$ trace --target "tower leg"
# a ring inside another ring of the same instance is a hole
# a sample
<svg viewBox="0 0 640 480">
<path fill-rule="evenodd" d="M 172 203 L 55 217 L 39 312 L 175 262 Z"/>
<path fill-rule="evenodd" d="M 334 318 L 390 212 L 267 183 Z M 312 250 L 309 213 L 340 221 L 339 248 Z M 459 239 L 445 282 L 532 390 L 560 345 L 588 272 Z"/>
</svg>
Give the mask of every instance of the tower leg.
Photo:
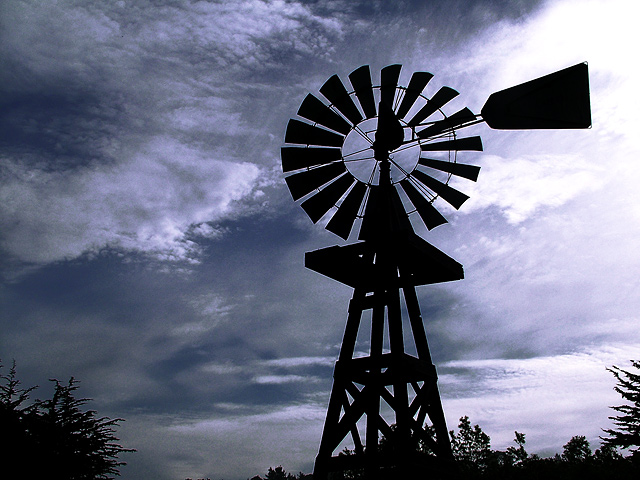
<svg viewBox="0 0 640 480">
<path fill-rule="evenodd" d="M 348 360 L 353 358 L 357 335 L 364 309 L 362 305 L 366 295 L 365 291 L 356 289 L 349 305 L 348 317 L 339 358 L 334 369 L 334 380 L 322 437 L 319 452 L 316 458 L 314 469 L 314 478 L 326 479 L 329 471 L 333 452 L 348 432 L 342 432 L 341 426 L 341 411 L 348 406 L 348 393 L 347 376 L 341 367 L 348 367 Z M 348 426 L 355 444 L 361 452 L 355 452 L 362 454 L 362 446 L 355 422 L 351 422 Z M 335 438 L 340 438 L 336 444 Z"/>
<path fill-rule="evenodd" d="M 437 383 L 437 373 L 431 357 L 423 321 L 414 285 L 403 286 L 403 291 L 413 335 L 419 359 L 429 365 L 433 372 L 429 379 L 424 383 L 421 391 L 425 389 L 424 396 L 424 406 L 418 418 L 420 424 L 424 418 L 427 413 L 432 422 L 437 444 L 437 453 L 439 457 L 448 462 L 453 460 L 448 432 Z"/>
</svg>

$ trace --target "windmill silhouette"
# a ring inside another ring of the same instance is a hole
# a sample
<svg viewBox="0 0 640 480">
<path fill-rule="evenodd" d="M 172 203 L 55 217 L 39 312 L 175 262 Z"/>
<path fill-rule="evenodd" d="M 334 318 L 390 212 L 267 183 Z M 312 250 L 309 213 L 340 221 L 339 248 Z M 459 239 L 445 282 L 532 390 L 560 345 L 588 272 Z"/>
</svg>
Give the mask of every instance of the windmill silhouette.
<svg viewBox="0 0 640 480">
<path fill-rule="evenodd" d="M 366 478 L 380 478 L 390 473 L 410 474 L 427 471 L 437 478 L 451 466 L 453 458 L 438 386 L 415 287 L 463 279 L 463 266 L 420 237 L 413 229 L 421 222 L 430 230 L 448 221 L 433 204 L 439 198 L 458 210 L 469 197 L 449 184 L 453 176 L 476 182 L 480 167 L 458 162 L 458 152 L 483 150 L 480 136 L 461 136 L 460 129 L 484 122 L 494 129 L 545 129 L 590 128 L 591 120 L 587 63 L 583 63 L 490 95 L 479 115 L 466 108 L 447 116 L 442 110 L 459 92 L 444 85 L 429 98 L 424 92 L 434 75 L 427 72 L 413 72 L 407 87 L 398 85 L 402 65 L 390 65 L 381 69 L 379 85 L 373 84 L 369 65 L 362 66 L 349 74 L 350 92 L 336 74 L 327 80 L 319 90 L 326 102 L 309 93 L 293 119 L 289 120 L 281 153 L 285 180 L 291 193 L 314 223 L 327 218 L 326 228 L 346 241 L 357 236 L 357 241 L 306 253 L 305 266 L 353 288 L 341 350 L 334 371 L 334 380 L 321 442 L 314 469 L 314 480 L 325 480 L 333 472 L 363 469 Z M 369 335 L 368 350 L 364 357 L 355 350 L 358 336 Z M 350 440 L 353 455 L 336 455 L 336 450 Z M 406 341 L 415 346 L 416 355 L 408 354 Z M 382 437 L 390 447 L 379 448 Z"/>
</svg>

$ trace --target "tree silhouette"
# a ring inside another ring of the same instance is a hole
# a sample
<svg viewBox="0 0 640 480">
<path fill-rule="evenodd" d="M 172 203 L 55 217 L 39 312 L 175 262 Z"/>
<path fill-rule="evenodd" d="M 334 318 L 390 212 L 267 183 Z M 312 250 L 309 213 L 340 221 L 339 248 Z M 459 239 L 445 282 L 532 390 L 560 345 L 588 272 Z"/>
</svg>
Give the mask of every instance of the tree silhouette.
<svg viewBox="0 0 640 480">
<path fill-rule="evenodd" d="M 458 461 L 461 467 L 465 470 L 473 470 L 482 471 L 486 469 L 489 463 L 491 455 L 490 442 L 490 438 L 477 424 L 472 428 L 468 415 L 460 418 L 457 435 L 454 431 L 450 431 L 451 445 L 454 458 Z"/>
<path fill-rule="evenodd" d="M 588 441 L 585 436 L 573 436 L 563 447 L 563 451 L 562 458 L 569 463 L 583 463 L 589 460 L 592 456 L 592 452 Z"/>
<path fill-rule="evenodd" d="M 477 425 L 472 426 L 468 417 L 462 416 L 460 420 L 458 433 L 450 432 L 456 464 L 460 468 L 443 471 L 427 467 L 415 477 L 399 476 L 397 471 L 392 468 L 383 469 L 378 477 L 382 480 L 395 480 L 401 478 L 449 478 L 455 480 L 633 480 L 640 478 L 640 465 L 636 464 L 628 457 L 623 457 L 612 444 L 604 443 L 593 453 L 585 436 L 573 436 L 563 447 L 563 453 L 545 459 L 535 454 L 529 455 L 525 449 L 525 434 L 515 431 L 514 445 L 503 451 L 490 450 L 490 437 Z M 297 477 L 287 473 L 280 467 L 270 468 L 265 479 L 257 475 L 250 480 L 312 480 L 312 476 L 300 473 Z M 363 467 L 351 470 L 331 473 L 333 480 L 367 480 Z M 389 438 L 383 437 L 379 443 L 379 455 L 384 455 L 395 448 L 391 434 Z M 418 441 L 411 447 L 424 456 L 432 453 L 424 450 Z M 339 455 L 344 456 L 355 456 L 355 451 L 345 448 Z"/>
<path fill-rule="evenodd" d="M 90 399 L 76 399 L 73 394 L 78 388 L 77 381 L 72 377 L 66 385 L 54 379 L 55 384 L 53 396 L 48 400 L 38 400 L 28 405 L 29 395 L 36 387 L 22 389 L 16 377 L 15 361 L 8 374 L 0 376 L 0 422 L 3 426 L 2 433 L 4 437 L 11 440 L 0 451 L 0 461 L 3 466 L 3 473 L 16 472 L 6 478 L 17 477 L 27 471 L 29 478 L 63 478 L 71 480 L 82 479 L 110 479 L 119 474 L 118 468 L 126 463 L 117 460 L 118 453 L 136 451 L 118 445 L 114 427 L 123 419 L 98 418 L 94 410 L 83 411 L 82 408 Z M 29 459 L 27 464 L 20 463 L 25 457 Z"/>
<path fill-rule="evenodd" d="M 282 466 L 277 466 L 275 469 L 270 467 L 265 477 L 265 480 L 295 480 L 295 475 L 288 473 L 284 470 Z"/>
<path fill-rule="evenodd" d="M 38 404 L 24 405 L 29 399 L 29 395 L 36 387 L 25 389 L 21 388 L 21 383 L 16 376 L 15 360 L 8 374 L 1 373 L 2 367 L 0 362 L 0 419 L 2 443 L 3 447 L 0 450 L 0 462 L 3 466 L 3 470 L 12 465 L 16 466 L 16 459 L 24 457 L 24 452 L 31 452 L 35 446 L 34 431 L 38 422 L 37 415 Z"/>
<path fill-rule="evenodd" d="M 621 415 L 609 417 L 616 425 L 616 429 L 603 429 L 610 436 L 602 439 L 608 444 L 630 450 L 634 461 L 640 461 L 640 374 L 634 373 L 621 369 L 616 366 L 606 369 L 613 374 L 619 383 L 613 389 L 620 394 L 630 404 L 610 407 Z M 640 361 L 631 360 L 632 366 L 636 369 L 640 370 Z"/>
<path fill-rule="evenodd" d="M 514 441 L 518 447 L 508 447 L 506 452 L 510 461 L 514 465 L 519 465 L 526 461 L 528 457 L 528 453 L 526 451 L 524 446 L 526 442 L 525 439 L 525 434 L 515 431 L 515 437 Z"/>
<path fill-rule="evenodd" d="M 312 480 L 312 475 L 308 475 L 301 472 L 296 476 L 296 475 L 286 472 L 281 465 L 274 468 L 270 467 L 269 468 L 265 477 L 264 478 L 258 475 L 255 476 L 247 480 Z"/>
</svg>

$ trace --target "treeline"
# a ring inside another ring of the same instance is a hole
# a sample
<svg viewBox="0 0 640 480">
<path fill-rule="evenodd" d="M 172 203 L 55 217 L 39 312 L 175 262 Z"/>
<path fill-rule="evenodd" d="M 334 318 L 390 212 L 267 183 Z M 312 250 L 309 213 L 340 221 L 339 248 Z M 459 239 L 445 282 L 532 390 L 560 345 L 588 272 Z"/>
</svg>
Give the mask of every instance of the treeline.
<svg viewBox="0 0 640 480">
<path fill-rule="evenodd" d="M 477 425 L 472 427 L 468 417 L 462 417 L 458 426 L 458 433 L 450 432 L 452 448 L 458 477 L 469 479 L 511 479 L 515 480 L 594 479 L 640 479 L 640 457 L 636 455 L 622 456 L 614 444 L 605 442 L 594 453 L 585 436 L 573 436 L 563 447 L 563 452 L 547 459 L 535 454 L 530 455 L 526 450 L 525 434 L 515 431 L 514 445 L 504 451 L 492 450 L 490 446 L 490 437 Z"/>
<path fill-rule="evenodd" d="M 508 480 L 635 480 L 640 479 L 640 373 L 634 373 L 615 366 L 609 369 L 618 382 L 614 388 L 627 403 L 623 405 L 610 407 L 618 414 L 610 417 L 616 427 L 603 430 L 602 445 L 594 452 L 585 436 L 573 436 L 563 447 L 563 452 L 547 459 L 535 454 L 530 455 L 526 450 L 526 437 L 524 433 L 515 432 L 514 446 L 508 447 L 505 451 L 491 450 L 490 437 L 477 425 L 472 426 L 469 418 L 465 416 L 460 419 L 457 433 L 449 431 L 454 463 L 448 466 L 443 477 L 448 479 L 493 480 L 503 479 Z M 256 476 L 249 480 L 305 480 L 313 477 L 301 473 L 296 476 L 278 468 L 269 470 L 264 478 Z M 331 480 L 360 480 L 365 478 L 363 470 L 349 470 L 332 474 Z M 422 440 L 416 440 L 413 447 L 419 456 L 434 458 L 434 454 Z M 383 437 L 378 446 L 378 453 L 383 456 L 393 450 L 393 442 Z M 381 478 L 396 479 L 393 468 L 381 473 Z M 348 456 L 355 455 L 354 451 L 346 448 L 339 454 Z M 640 361 L 630 361 L 635 369 L 640 370 Z M 433 475 L 425 471 L 425 478 L 440 478 Z M 620 453 L 620 449 L 628 451 L 626 457 Z"/>
<path fill-rule="evenodd" d="M 623 457 L 613 445 L 605 443 L 594 452 L 585 436 L 573 436 L 563 447 L 563 453 L 547 458 L 527 453 L 525 434 L 515 432 L 514 446 L 508 447 L 505 451 L 491 450 L 490 437 L 477 425 L 472 426 L 469 418 L 465 416 L 459 420 L 458 433 L 450 432 L 452 450 L 455 461 L 447 477 L 453 479 L 485 480 L 494 479 L 517 480 L 607 480 L 636 480 L 640 478 L 640 458 L 637 454 Z M 264 477 L 257 475 L 247 480 L 312 480 L 314 476 L 300 472 L 296 475 L 286 472 L 281 465 L 274 468 L 270 468 Z M 364 472 L 360 470 L 352 470 L 332 474 L 332 480 L 365 480 Z M 425 456 L 433 455 L 420 441 L 417 448 Z M 383 438 L 380 443 L 381 456 L 384 454 L 386 440 Z M 381 478 L 397 478 L 391 470 Z M 345 449 L 340 455 L 354 455 L 353 450 Z M 425 478 L 433 478 L 429 473 L 425 471 Z"/>
</svg>

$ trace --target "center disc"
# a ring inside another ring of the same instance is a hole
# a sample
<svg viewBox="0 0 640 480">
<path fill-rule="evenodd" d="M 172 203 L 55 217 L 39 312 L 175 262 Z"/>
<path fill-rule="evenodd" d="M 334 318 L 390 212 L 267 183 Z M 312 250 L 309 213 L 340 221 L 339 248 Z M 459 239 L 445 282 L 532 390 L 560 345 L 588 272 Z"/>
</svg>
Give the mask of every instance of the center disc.
<svg viewBox="0 0 640 480">
<path fill-rule="evenodd" d="M 342 154 L 346 167 L 353 176 L 364 183 L 372 185 L 379 185 L 379 163 L 374 157 L 373 144 L 375 140 L 375 134 L 377 127 L 377 118 L 365 120 L 352 129 L 345 139 L 342 149 Z M 416 144 L 409 147 L 401 147 L 388 155 L 391 161 L 391 183 L 397 183 L 407 177 L 415 168 L 418 161 L 420 150 Z M 405 140 L 409 139 L 410 130 L 405 128 Z"/>
</svg>

